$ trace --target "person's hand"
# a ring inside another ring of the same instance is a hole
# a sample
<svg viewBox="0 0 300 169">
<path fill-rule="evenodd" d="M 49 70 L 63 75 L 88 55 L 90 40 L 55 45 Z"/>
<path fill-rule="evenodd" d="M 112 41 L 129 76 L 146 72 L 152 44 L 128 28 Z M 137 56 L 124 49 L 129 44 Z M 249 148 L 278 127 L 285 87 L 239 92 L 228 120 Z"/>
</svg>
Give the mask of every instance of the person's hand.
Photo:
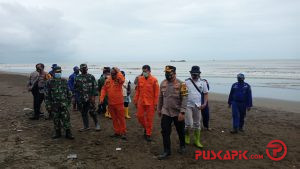
<svg viewBox="0 0 300 169">
<path fill-rule="evenodd" d="M 162 113 L 160 112 L 158 112 L 158 116 L 161 117 L 162 115 Z"/>
<path fill-rule="evenodd" d="M 247 107 L 247 111 L 251 111 L 251 107 Z"/>
<path fill-rule="evenodd" d="M 99 102 L 100 105 L 104 103 L 103 102 L 105 101 L 101 100 Z"/>
<path fill-rule="evenodd" d="M 157 111 L 157 105 L 154 105 L 154 110 Z"/>
<path fill-rule="evenodd" d="M 182 113 L 179 113 L 178 117 L 178 121 L 183 121 L 185 117 L 186 116 Z"/>
<path fill-rule="evenodd" d="M 120 72 L 120 69 L 116 67 L 113 68 L 117 73 Z"/>
<path fill-rule="evenodd" d="M 206 106 L 206 104 L 202 105 L 199 107 L 197 107 L 201 110 L 203 110 Z"/>
</svg>

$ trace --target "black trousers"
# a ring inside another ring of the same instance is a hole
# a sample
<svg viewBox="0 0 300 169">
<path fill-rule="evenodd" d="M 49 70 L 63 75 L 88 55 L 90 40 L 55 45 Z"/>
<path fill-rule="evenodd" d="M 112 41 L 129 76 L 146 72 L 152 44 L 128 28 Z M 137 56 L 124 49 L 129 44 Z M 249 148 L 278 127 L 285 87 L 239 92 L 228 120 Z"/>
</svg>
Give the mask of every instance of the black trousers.
<svg viewBox="0 0 300 169">
<path fill-rule="evenodd" d="M 98 121 L 96 111 L 95 105 L 88 101 L 89 102 L 83 102 L 79 104 L 79 108 L 82 115 L 82 117 L 84 128 L 89 128 L 89 120 L 88 113 L 89 113 L 93 120 L 95 124 L 95 127 L 98 123 Z"/>
<path fill-rule="evenodd" d="M 39 119 L 39 117 L 41 113 L 41 110 L 40 112 L 41 105 L 44 100 L 44 94 L 39 92 L 38 88 L 35 88 L 32 90 L 33 100 L 34 114 L 34 118 Z"/>
<path fill-rule="evenodd" d="M 178 116 L 174 117 L 171 117 L 166 115 L 162 115 L 161 122 L 161 127 L 162 131 L 161 131 L 163 139 L 164 151 L 164 152 L 171 153 L 171 141 L 170 137 L 172 129 L 172 123 L 174 122 L 175 127 L 179 138 L 180 143 L 180 147 L 184 147 L 185 146 L 185 142 L 184 138 L 185 134 L 185 129 L 184 131 L 185 125 L 184 120 L 182 121 L 178 121 Z"/>
</svg>

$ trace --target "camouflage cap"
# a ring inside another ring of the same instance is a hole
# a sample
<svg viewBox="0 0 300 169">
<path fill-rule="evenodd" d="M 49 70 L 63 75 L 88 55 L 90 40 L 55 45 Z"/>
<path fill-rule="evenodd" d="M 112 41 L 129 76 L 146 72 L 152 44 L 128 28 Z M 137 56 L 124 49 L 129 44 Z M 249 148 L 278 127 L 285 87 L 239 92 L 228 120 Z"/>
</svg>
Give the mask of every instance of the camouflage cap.
<svg viewBox="0 0 300 169">
<path fill-rule="evenodd" d="M 80 70 L 81 69 L 87 68 L 86 69 L 88 68 L 87 65 L 87 64 L 81 64 L 80 66 Z"/>
<path fill-rule="evenodd" d="M 60 66 L 57 66 L 53 68 L 53 70 L 55 73 L 63 71 L 62 70 Z"/>
<path fill-rule="evenodd" d="M 175 74 L 176 70 L 176 67 L 169 65 L 168 64 L 165 68 L 165 72 L 169 72 L 167 73 L 174 72 Z"/>
</svg>

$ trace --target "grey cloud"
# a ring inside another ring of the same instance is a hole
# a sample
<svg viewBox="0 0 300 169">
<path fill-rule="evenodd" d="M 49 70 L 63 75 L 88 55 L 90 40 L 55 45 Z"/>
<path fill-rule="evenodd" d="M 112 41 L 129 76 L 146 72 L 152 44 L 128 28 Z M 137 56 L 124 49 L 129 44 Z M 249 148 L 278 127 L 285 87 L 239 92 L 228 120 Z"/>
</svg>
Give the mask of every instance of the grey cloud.
<svg viewBox="0 0 300 169">
<path fill-rule="evenodd" d="M 58 10 L 47 8 L 27 7 L 17 3 L 0 3 L 0 55 L 1 57 L 0 62 L 32 62 L 32 60 L 47 62 L 61 61 L 70 59 L 69 57 L 75 54 L 75 47 L 72 41 L 76 38 L 79 32 L 79 28 L 75 25 L 63 19 L 63 14 Z"/>
</svg>

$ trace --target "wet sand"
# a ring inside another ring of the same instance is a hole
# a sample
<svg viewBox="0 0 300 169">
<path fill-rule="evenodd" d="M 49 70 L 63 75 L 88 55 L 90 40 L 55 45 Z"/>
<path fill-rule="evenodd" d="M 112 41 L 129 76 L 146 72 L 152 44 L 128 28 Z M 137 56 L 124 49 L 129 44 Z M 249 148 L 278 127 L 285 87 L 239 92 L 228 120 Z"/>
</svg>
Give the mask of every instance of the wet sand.
<svg viewBox="0 0 300 169">
<path fill-rule="evenodd" d="M 160 132 L 160 120 L 158 116 L 155 116 L 153 136 L 154 141 L 150 143 L 143 141 L 143 130 L 138 123 L 135 117 L 135 109 L 131 104 L 130 113 L 133 119 L 127 120 L 128 134 L 128 141 L 124 141 L 113 139 L 109 137 L 113 132 L 111 120 L 105 118 L 101 114 L 100 119 L 102 131 L 98 132 L 92 130 L 88 132 L 81 133 L 77 130 L 82 127 L 81 115 L 78 111 L 71 112 L 71 118 L 75 140 L 67 140 L 63 138 L 55 140 L 50 139 L 53 132 L 53 122 L 42 118 L 38 121 L 32 121 L 28 119 L 31 114 L 31 110 L 24 110 L 24 108 L 32 108 L 32 98 L 31 93 L 28 93 L 25 88 L 27 77 L 23 75 L 0 73 L 0 168 L 123 168 L 202 168 L 206 169 L 219 168 L 293 168 L 293 169 L 300 168 L 300 150 L 299 146 L 300 134 L 300 122 L 299 103 L 259 98 L 254 100 L 255 107 L 247 114 L 245 132 L 235 135 L 230 134 L 231 124 L 231 114 L 226 102 L 227 96 L 215 94 L 210 94 L 211 122 L 212 131 L 206 131 L 202 132 L 202 142 L 205 146 L 204 150 L 213 150 L 216 152 L 220 150 L 248 150 L 248 155 L 255 154 L 263 154 L 263 159 L 259 160 L 234 160 L 230 161 L 216 160 L 207 161 L 202 159 L 195 160 L 194 152 L 198 149 L 191 145 L 187 145 L 187 153 L 184 155 L 180 155 L 176 152 L 178 145 L 178 139 L 174 128 L 172 134 L 172 155 L 168 160 L 160 161 L 156 158 L 162 151 L 162 138 Z M 266 146 L 270 141 L 278 138 L 286 143 L 288 151 L 287 155 L 283 160 L 276 162 L 269 159 L 266 154 Z M 76 153 L 78 158 L 73 160 L 67 159 L 68 154 Z M 123 149 L 120 152 L 115 150 L 119 147 Z"/>
</svg>

